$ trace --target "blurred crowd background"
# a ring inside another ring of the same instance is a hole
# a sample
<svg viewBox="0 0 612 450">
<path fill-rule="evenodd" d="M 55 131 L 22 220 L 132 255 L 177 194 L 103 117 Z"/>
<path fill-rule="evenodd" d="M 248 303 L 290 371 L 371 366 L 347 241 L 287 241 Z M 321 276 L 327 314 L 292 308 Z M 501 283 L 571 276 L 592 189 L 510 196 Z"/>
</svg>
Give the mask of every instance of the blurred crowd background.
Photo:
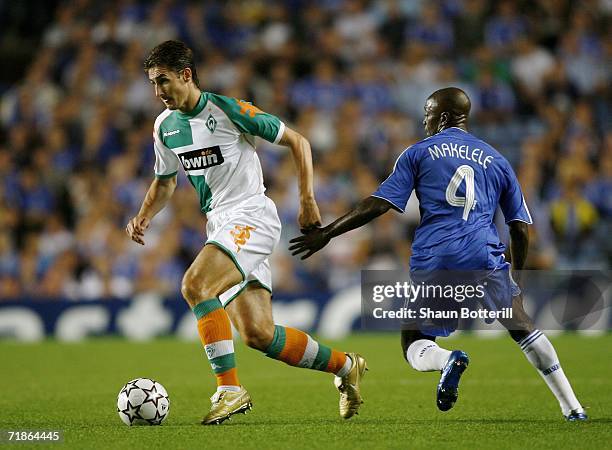
<svg viewBox="0 0 612 450">
<path fill-rule="evenodd" d="M 463 88 L 473 100 L 471 131 L 498 148 L 514 165 L 534 219 L 528 267 L 533 269 L 574 268 L 610 269 L 612 262 L 612 143 L 611 112 L 612 2 L 608 0 L 533 0 L 529 1 L 429 0 L 368 1 L 364 0 L 212 1 L 37 1 L 0 1 L 0 180 L 0 299 L 127 297 L 148 291 L 178 297 L 181 275 L 205 242 L 205 218 L 198 208 L 196 194 L 182 174 L 172 204 L 155 219 L 142 247 L 130 241 L 124 232 L 127 221 L 137 212 L 153 175 L 152 126 L 162 108 L 141 67 L 147 51 L 164 40 L 180 38 L 195 50 L 202 89 L 252 101 L 263 110 L 277 115 L 311 140 L 315 160 L 316 194 L 325 224 L 347 211 L 356 201 L 370 194 L 392 169 L 395 159 L 407 146 L 423 138 L 422 119 L 424 99 L 437 88 L 453 85 Z M 259 151 L 269 196 L 276 202 L 284 226 L 283 237 L 272 260 L 275 292 L 340 289 L 358 282 L 361 268 L 406 268 L 411 239 L 419 218 L 416 200 L 404 215 L 390 212 L 369 225 L 341 237 L 306 263 L 289 256 L 287 240 L 299 234 L 296 224 L 298 200 L 294 166 L 287 149 L 261 141 Z"/>
</svg>

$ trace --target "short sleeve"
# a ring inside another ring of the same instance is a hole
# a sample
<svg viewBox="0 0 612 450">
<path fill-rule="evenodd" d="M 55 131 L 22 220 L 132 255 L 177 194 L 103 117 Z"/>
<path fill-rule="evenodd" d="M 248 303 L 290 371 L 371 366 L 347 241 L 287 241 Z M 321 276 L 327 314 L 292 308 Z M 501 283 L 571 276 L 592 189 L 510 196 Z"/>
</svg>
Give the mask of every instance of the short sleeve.
<svg viewBox="0 0 612 450">
<path fill-rule="evenodd" d="M 499 201 L 500 207 L 504 215 L 506 224 L 512 221 L 520 221 L 529 224 L 533 223 L 528 207 L 526 203 L 517 178 L 512 168 L 507 164 L 503 169 L 504 178 L 503 186 Z"/>
<path fill-rule="evenodd" d="M 281 139 L 284 133 L 285 125 L 280 119 L 273 115 L 262 111 L 251 103 L 245 101 L 216 94 L 211 94 L 210 99 L 213 103 L 223 110 L 225 113 L 241 132 L 262 138 L 273 143 L 278 143 Z"/>
<path fill-rule="evenodd" d="M 167 178 L 176 175 L 179 167 L 179 160 L 175 153 L 163 144 L 158 134 L 158 130 L 155 130 L 153 134 L 154 140 L 155 162 L 154 170 L 156 178 Z"/>
<path fill-rule="evenodd" d="M 409 148 L 400 155 L 395 164 L 393 171 L 389 176 L 371 196 L 386 200 L 396 209 L 403 213 L 414 187 L 414 181 L 416 177 L 415 165 L 413 160 L 414 152 Z"/>
</svg>

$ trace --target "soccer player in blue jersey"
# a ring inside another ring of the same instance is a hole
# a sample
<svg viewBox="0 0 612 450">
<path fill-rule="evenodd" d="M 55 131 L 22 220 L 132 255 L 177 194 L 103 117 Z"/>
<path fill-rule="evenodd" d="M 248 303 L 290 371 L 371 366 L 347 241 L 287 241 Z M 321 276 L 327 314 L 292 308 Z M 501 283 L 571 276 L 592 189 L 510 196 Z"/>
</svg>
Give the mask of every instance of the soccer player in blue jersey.
<svg viewBox="0 0 612 450">
<path fill-rule="evenodd" d="M 562 369 L 554 348 L 546 336 L 538 330 L 524 310 L 520 290 L 510 275 L 510 265 L 504 258 L 505 246 L 500 240 L 493 221 L 498 204 L 504 215 L 510 231 L 510 251 L 513 276 L 517 281 L 526 258 L 528 246 L 528 226 L 532 220 L 514 172 L 506 159 L 492 147 L 466 131 L 471 103 L 464 91 L 450 87 L 435 92 L 426 100 L 423 124 L 428 137 L 405 150 L 398 158 L 392 173 L 371 196 L 363 200 L 351 211 L 328 226 L 311 231 L 291 241 L 290 249 L 294 255 L 303 254 L 302 259 L 308 258 L 323 247 L 334 237 L 361 226 L 393 208 L 402 213 L 414 188 L 420 203 L 421 222 L 416 231 L 410 263 L 410 272 L 455 270 L 468 271 L 487 271 L 493 277 L 505 276 L 509 287 L 508 306 L 512 306 L 512 319 L 498 319 L 506 327 L 529 361 L 538 371 L 560 404 L 563 415 L 570 421 L 587 420 L 586 415 Z M 437 406 L 442 412 L 452 408 L 457 399 L 459 380 L 469 361 L 467 354 L 461 350 L 450 351 L 439 347 L 435 340 L 436 336 L 446 336 L 455 329 L 443 326 L 441 330 L 407 329 L 402 330 L 402 344 L 404 356 L 410 365 L 418 371 L 442 371 L 437 390 Z"/>
</svg>

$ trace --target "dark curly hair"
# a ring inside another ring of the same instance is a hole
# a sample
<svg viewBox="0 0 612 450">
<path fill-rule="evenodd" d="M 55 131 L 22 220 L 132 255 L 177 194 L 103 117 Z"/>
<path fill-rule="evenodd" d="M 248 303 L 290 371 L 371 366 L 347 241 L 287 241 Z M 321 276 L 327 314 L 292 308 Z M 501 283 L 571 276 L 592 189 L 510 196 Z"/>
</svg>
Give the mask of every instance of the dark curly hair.
<svg viewBox="0 0 612 450">
<path fill-rule="evenodd" d="M 150 53 L 144 62 L 144 70 L 145 72 L 154 67 L 165 67 L 177 73 L 186 68 L 190 68 L 192 73 L 192 78 L 196 86 L 200 87 L 194 62 L 193 51 L 183 42 L 176 40 L 168 40 L 156 46 Z"/>
</svg>

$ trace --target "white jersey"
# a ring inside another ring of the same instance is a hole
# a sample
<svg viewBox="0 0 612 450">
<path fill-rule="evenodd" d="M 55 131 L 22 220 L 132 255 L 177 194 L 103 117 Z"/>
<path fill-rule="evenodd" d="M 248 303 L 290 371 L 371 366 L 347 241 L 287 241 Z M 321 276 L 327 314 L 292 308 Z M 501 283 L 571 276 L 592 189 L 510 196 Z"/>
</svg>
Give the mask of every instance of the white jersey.
<svg viewBox="0 0 612 450">
<path fill-rule="evenodd" d="M 260 110 L 251 104 L 240 100 L 206 92 L 202 92 L 196 107 L 189 113 L 167 109 L 158 116 L 154 124 L 155 174 L 158 178 L 175 176 L 181 164 L 191 183 L 198 193 L 202 212 L 207 213 L 213 210 L 217 213 L 254 196 L 263 195 L 265 190 L 260 162 L 255 150 L 255 136 L 261 137 L 269 142 L 278 143 L 284 133 L 285 125 L 276 117 Z"/>
</svg>

